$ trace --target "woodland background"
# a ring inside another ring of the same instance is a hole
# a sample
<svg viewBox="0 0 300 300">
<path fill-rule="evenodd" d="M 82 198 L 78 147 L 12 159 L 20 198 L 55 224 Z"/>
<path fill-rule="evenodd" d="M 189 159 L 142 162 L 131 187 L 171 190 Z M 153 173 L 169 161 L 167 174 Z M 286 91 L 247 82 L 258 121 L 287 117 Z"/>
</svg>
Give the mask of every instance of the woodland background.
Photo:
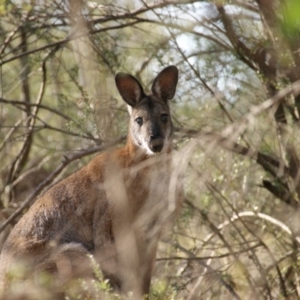
<svg viewBox="0 0 300 300">
<path fill-rule="evenodd" d="M 42 191 L 87 163 L 95 153 L 124 144 L 128 119 L 126 108 L 115 88 L 114 75 L 119 71 L 130 73 L 148 87 L 157 73 L 168 65 L 176 65 L 180 71 L 177 93 L 171 104 L 175 129 L 174 147 L 186 166 L 184 174 L 185 200 L 180 217 L 172 233 L 165 236 L 160 244 L 152 285 L 151 299 L 300 299 L 300 264 L 299 257 L 300 229 L 300 171 L 300 4 L 299 0 L 163 1 L 124 1 L 0 0 L 0 244 L 0 248 L 12 227 Z"/>
</svg>

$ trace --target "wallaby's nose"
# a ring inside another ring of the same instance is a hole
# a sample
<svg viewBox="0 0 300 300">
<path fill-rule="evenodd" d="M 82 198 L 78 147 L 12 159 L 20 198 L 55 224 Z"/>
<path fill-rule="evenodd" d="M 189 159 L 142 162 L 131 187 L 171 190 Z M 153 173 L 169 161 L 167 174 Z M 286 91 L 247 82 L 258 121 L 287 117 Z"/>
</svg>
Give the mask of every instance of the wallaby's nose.
<svg viewBox="0 0 300 300">
<path fill-rule="evenodd" d="M 158 138 L 160 138 L 158 134 L 153 134 L 151 135 L 150 136 L 150 141 L 152 141 Z"/>
<path fill-rule="evenodd" d="M 159 135 L 155 136 L 150 136 L 150 141 L 149 145 L 151 150 L 156 153 L 156 152 L 160 152 L 163 148 L 164 144 L 164 139 L 159 136 Z"/>
</svg>

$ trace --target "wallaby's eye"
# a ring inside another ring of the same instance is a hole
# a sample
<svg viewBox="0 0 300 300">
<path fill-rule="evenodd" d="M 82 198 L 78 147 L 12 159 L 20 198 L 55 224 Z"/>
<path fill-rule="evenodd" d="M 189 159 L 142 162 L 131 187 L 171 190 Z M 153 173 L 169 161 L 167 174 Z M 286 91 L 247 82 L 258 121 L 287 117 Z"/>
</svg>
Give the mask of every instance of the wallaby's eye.
<svg viewBox="0 0 300 300">
<path fill-rule="evenodd" d="M 139 117 L 135 119 L 135 122 L 140 126 L 144 125 L 143 124 L 143 118 L 141 117 Z"/>
<path fill-rule="evenodd" d="M 167 114 L 162 114 L 161 117 L 161 121 L 165 123 L 168 121 L 169 115 Z"/>
</svg>

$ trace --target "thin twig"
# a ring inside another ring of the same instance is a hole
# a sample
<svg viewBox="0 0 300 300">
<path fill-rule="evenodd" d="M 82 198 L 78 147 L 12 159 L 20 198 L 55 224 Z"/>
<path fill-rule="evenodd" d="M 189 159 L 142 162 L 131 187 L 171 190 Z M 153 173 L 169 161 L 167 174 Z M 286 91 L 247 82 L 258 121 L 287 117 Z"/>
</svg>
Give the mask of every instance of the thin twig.
<svg viewBox="0 0 300 300">
<path fill-rule="evenodd" d="M 58 115 L 66 120 L 71 121 L 72 119 L 68 116 L 57 110 L 49 106 L 43 104 L 31 103 L 26 104 L 22 101 L 16 100 L 11 100 L 5 99 L 0 97 L 0 103 L 3 103 L 18 106 L 20 105 L 23 106 L 25 105 L 34 107 L 38 106 L 40 108 L 38 109 L 43 109 L 48 110 L 48 111 Z"/>
</svg>

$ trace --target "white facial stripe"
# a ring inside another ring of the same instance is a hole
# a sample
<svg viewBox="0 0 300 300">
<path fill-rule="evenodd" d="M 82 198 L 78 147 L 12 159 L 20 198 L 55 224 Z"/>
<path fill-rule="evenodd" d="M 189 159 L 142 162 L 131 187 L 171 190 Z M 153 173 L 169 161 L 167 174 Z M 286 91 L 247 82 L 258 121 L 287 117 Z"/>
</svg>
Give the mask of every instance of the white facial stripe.
<svg viewBox="0 0 300 300">
<path fill-rule="evenodd" d="M 148 143 L 144 140 L 142 140 L 142 147 L 141 147 L 144 151 L 145 149 L 146 154 L 149 155 L 154 155 L 154 152 L 148 147 Z"/>
<path fill-rule="evenodd" d="M 132 136 L 133 140 L 136 146 L 140 147 L 141 149 L 145 151 L 147 155 L 152 155 L 154 154 L 148 146 L 147 142 L 146 141 L 142 139 L 143 140 L 138 140 L 133 134 Z"/>
</svg>

